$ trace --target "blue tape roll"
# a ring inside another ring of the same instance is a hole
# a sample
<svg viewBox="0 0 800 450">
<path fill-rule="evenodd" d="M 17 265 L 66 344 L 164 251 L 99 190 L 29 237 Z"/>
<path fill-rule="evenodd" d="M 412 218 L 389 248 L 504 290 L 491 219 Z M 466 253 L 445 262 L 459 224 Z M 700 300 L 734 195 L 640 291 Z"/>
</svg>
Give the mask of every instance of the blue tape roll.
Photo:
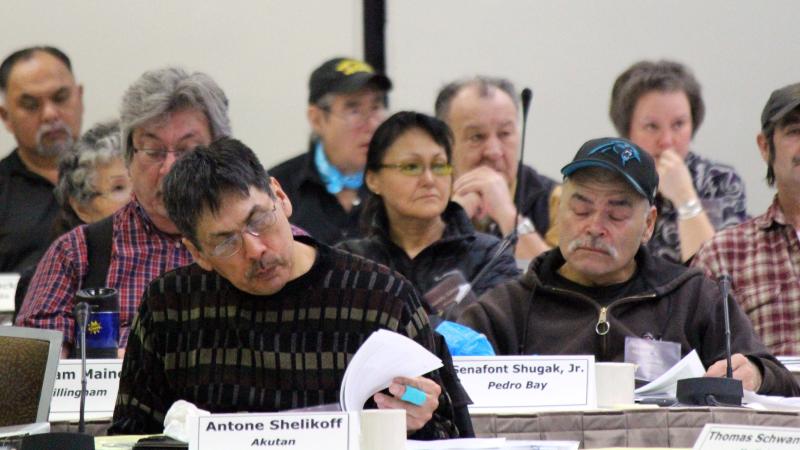
<svg viewBox="0 0 800 450">
<path fill-rule="evenodd" d="M 406 385 L 406 388 L 401 400 L 415 405 L 420 406 L 424 404 L 426 400 L 426 394 L 421 390 L 414 387 L 410 385 Z"/>
</svg>

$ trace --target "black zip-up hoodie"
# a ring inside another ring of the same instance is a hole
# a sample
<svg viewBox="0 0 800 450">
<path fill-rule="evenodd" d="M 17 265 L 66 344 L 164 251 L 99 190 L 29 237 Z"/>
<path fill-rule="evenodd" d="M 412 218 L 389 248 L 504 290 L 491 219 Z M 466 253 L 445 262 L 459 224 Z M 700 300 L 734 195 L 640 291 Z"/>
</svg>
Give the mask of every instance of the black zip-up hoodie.
<svg viewBox="0 0 800 450">
<path fill-rule="evenodd" d="M 706 368 L 725 357 L 724 315 L 718 285 L 696 269 L 689 269 L 654 256 L 643 246 L 636 255 L 637 269 L 635 276 L 642 277 L 641 290 L 622 297 L 601 302 L 578 292 L 543 283 L 542 279 L 553 279 L 556 272 L 565 262 L 558 248 L 545 253 L 533 261 L 525 274 L 518 279 L 498 286 L 486 293 L 463 313 L 458 321 L 485 334 L 499 354 L 594 354 L 598 361 L 623 361 L 625 336 L 647 337 L 680 343 L 682 356 L 695 349 Z M 776 395 L 799 396 L 800 389 L 790 372 L 768 352 L 756 335 L 748 319 L 735 301 L 730 301 L 731 345 L 732 352 L 745 354 L 762 372 L 763 380 L 758 393 Z"/>
</svg>

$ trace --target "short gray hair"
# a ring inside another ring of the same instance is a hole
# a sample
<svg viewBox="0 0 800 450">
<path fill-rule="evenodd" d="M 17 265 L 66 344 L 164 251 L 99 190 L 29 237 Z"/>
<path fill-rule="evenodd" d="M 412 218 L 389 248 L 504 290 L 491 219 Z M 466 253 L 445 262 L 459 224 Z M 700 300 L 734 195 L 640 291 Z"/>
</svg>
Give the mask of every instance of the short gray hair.
<svg viewBox="0 0 800 450">
<path fill-rule="evenodd" d="M 188 108 L 203 111 L 209 122 L 212 140 L 232 134 L 228 114 L 228 100 L 224 92 L 211 77 L 204 73 L 196 72 L 190 74 L 182 68 L 174 67 L 160 69 L 146 72 L 128 88 L 123 97 L 120 112 L 120 124 L 122 140 L 122 147 L 126 162 L 130 163 L 133 154 L 132 139 L 133 130 L 151 120 L 161 118 L 172 112 Z"/>
<path fill-rule="evenodd" d="M 479 89 L 479 96 L 484 97 L 490 96 L 490 89 L 497 89 L 506 93 L 511 99 L 518 112 L 520 107 L 515 88 L 513 84 L 510 80 L 504 78 L 483 76 L 479 75 L 474 77 L 454 81 L 443 86 L 437 96 L 435 103 L 435 114 L 437 118 L 445 122 L 448 122 L 447 118 L 452 100 L 461 90 L 467 87 L 474 86 Z"/>
<path fill-rule="evenodd" d="M 87 204 L 96 194 L 94 184 L 98 166 L 110 163 L 114 160 L 123 158 L 120 142 L 120 130 L 118 121 L 114 120 L 98 123 L 84 133 L 70 151 L 64 153 L 59 160 L 59 175 L 57 184 L 54 190 L 55 195 L 61 207 L 67 207 L 69 198 L 75 199 L 78 203 Z"/>
</svg>

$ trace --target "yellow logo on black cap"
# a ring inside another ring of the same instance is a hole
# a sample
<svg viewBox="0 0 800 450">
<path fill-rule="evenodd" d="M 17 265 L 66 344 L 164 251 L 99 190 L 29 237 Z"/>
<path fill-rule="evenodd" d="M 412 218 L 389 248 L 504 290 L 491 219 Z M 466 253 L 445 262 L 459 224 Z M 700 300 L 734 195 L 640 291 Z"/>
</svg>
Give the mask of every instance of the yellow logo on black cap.
<svg viewBox="0 0 800 450">
<path fill-rule="evenodd" d="M 351 59 L 344 59 L 338 63 L 335 70 L 342 73 L 347 76 L 360 72 L 373 73 L 374 69 L 368 64 L 362 61 Z"/>
</svg>

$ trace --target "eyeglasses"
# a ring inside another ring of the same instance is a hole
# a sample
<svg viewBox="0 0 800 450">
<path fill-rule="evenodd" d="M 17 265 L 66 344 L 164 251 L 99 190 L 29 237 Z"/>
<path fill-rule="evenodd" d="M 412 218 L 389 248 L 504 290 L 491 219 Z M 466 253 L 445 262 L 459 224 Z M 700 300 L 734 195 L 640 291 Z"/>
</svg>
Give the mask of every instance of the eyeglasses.
<svg viewBox="0 0 800 450">
<path fill-rule="evenodd" d="M 272 210 L 255 212 L 243 229 L 233 234 L 212 248 L 210 254 L 215 257 L 228 258 L 238 253 L 243 246 L 243 233 L 247 233 L 255 237 L 259 237 L 268 232 L 273 225 L 277 222 L 277 203 L 275 203 Z"/>
<path fill-rule="evenodd" d="M 140 149 L 134 148 L 134 153 L 140 153 L 145 157 L 143 162 L 149 165 L 163 164 L 166 159 L 167 154 L 171 153 L 175 155 L 175 160 L 179 159 L 188 153 L 192 151 L 195 147 L 179 149 L 174 150 L 154 149 Z"/>
<path fill-rule="evenodd" d="M 90 192 L 90 198 L 100 197 L 104 197 L 113 201 L 127 201 L 130 197 L 133 186 L 127 185 L 125 186 L 121 186 L 113 187 L 110 191 L 104 192 L 98 191 L 94 191 Z"/>
<path fill-rule="evenodd" d="M 403 175 L 412 176 L 420 176 L 429 168 L 432 174 L 436 176 L 448 176 L 452 174 L 453 168 L 449 163 L 433 163 L 429 166 L 418 163 L 402 163 L 398 164 L 384 164 L 380 165 L 381 168 L 398 169 Z"/>
<path fill-rule="evenodd" d="M 365 124 L 372 119 L 382 120 L 386 113 L 386 108 L 382 103 L 365 107 L 352 106 L 343 108 L 343 111 L 334 112 L 330 105 L 322 105 L 321 108 L 330 114 L 338 117 L 342 120 L 349 126 L 354 128 Z"/>
</svg>

